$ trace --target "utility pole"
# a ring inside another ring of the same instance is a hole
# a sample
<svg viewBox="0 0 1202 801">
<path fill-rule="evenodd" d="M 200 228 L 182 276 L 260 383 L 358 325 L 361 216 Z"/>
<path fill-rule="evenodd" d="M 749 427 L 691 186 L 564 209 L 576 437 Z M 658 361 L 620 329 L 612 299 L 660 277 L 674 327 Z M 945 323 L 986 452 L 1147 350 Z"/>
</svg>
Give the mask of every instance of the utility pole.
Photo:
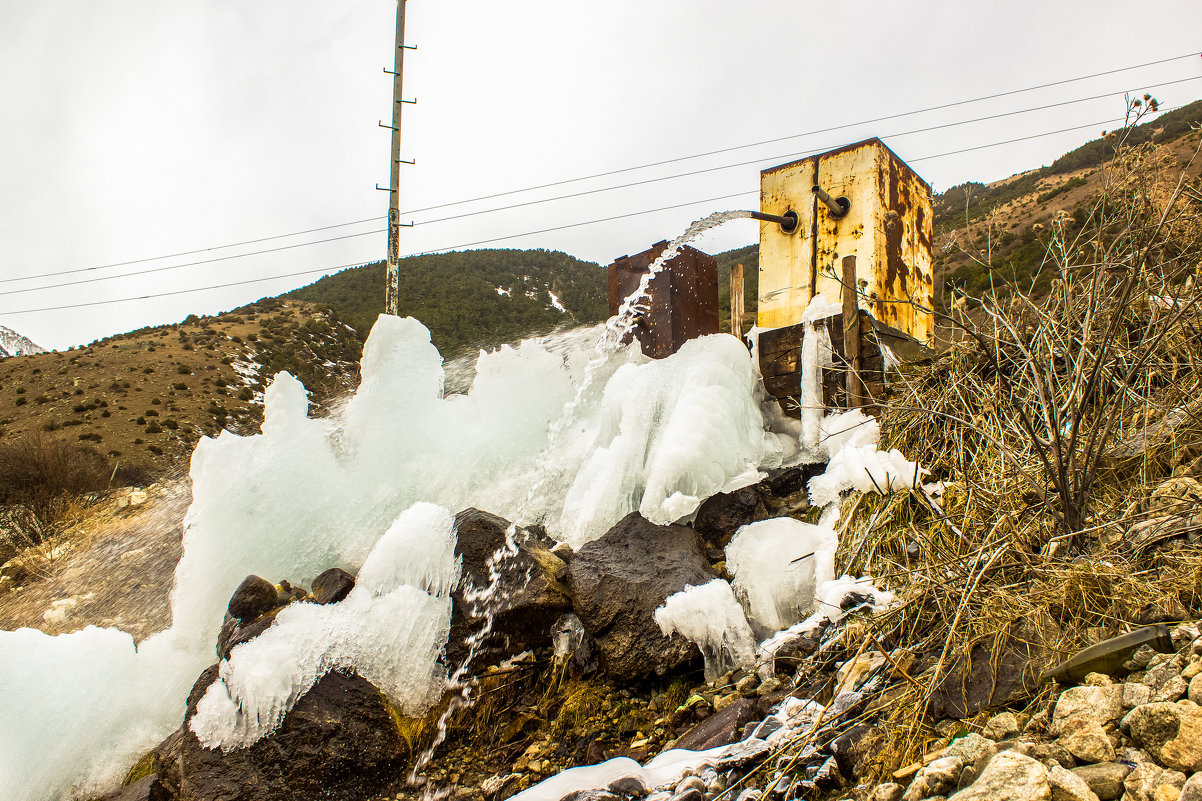
<svg viewBox="0 0 1202 801">
<path fill-rule="evenodd" d="M 393 108 L 391 128 L 391 145 L 387 252 L 386 273 L 385 313 L 397 316 L 399 307 L 399 231 L 401 226 L 399 207 L 399 179 L 401 159 L 401 127 L 403 103 L 408 102 L 402 98 L 402 76 L 404 52 L 407 48 L 404 43 L 404 24 L 406 0 L 397 0 L 395 47 L 393 78 Z"/>
</svg>

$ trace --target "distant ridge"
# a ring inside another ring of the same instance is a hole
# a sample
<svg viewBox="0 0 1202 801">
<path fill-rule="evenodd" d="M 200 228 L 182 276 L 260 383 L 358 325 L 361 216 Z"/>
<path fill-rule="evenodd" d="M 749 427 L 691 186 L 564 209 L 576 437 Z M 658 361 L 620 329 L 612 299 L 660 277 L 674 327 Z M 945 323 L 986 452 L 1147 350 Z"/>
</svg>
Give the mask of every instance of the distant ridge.
<svg viewBox="0 0 1202 801">
<path fill-rule="evenodd" d="M 16 356 L 31 355 L 48 352 L 44 349 L 26 337 L 0 324 L 0 359 Z"/>
</svg>

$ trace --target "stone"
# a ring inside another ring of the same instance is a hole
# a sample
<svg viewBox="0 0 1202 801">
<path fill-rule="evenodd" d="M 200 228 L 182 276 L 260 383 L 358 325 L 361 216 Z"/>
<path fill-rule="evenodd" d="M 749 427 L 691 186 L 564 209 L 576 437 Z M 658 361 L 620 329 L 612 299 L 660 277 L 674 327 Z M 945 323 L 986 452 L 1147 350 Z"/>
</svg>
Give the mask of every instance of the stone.
<svg viewBox="0 0 1202 801">
<path fill-rule="evenodd" d="M 537 529 L 519 528 L 514 533 L 515 554 L 501 560 L 494 566 L 498 576 L 498 591 L 494 593 L 488 609 L 480 608 L 470 597 L 470 588 L 484 588 L 490 585 L 489 559 L 506 545 L 510 520 L 470 507 L 455 515 L 456 553 L 462 561 L 462 580 L 453 593 L 453 615 L 446 660 L 453 665 L 460 664 L 466 655 L 465 639 L 483 624 L 487 611 L 493 614 L 492 632 L 477 654 L 477 664 L 491 664 L 526 650 L 534 650 L 551 644 L 555 623 L 572 608 L 563 582 L 568 564 L 550 551 L 554 543 Z"/>
<path fill-rule="evenodd" d="M 217 654 L 220 659 L 229 659 L 230 653 L 235 646 L 253 639 L 271 627 L 274 623 L 274 616 L 266 616 L 260 617 L 245 625 L 239 625 L 237 619 L 228 614 L 219 633 L 216 648 Z"/>
<path fill-rule="evenodd" d="M 1122 716 L 1123 708 L 1122 702 L 1123 694 L 1122 684 L 1100 687 L 1086 687 L 1080 686 L 1067 689 L 1061 694 L 1056 703 L 1053 715 L 1054 724 L 1071 717 L 1085 717 L 1104 724 L 1118 719 Z"/>
<path fill-rule="evenodd" d="M 867 678 L 887 663 L 887 659 L 882 653 L 875 651 L 870 651 L 844 663 L 839 667 L 836 673 L 836 686 L 845 691 L 853 691 L 858 689 Z"/>
<path fill-rule="evenodd" d="M 1188 700 L 1197 704 L 1202 704 L 1202 673 L 1191 678 L 1188 686 L 1187 693 Z"/>
<path fill-rule="evenodd" d="M 872 729 L 868 725 L 861 724 L 851 728 L 831 742 L 828 749 L 836 760 L 840 773 L 845 777 L 856 777 L 856 766 L 866 754 L 865 750 L 866 737 Z"/>
<path fill-rule="evenodd" d="M 1140 683 L 1128 683 L 1123 685 L 1123 695 L 1122 704 L 1124 709 L 1129 710 L 1141 705 L 1148 703 L 1152 700 L 1152 693 L 1151 688 L 1144 684 Z"/>
<path fill-rule="evenodd" d="M 1076 761 L 1070 752 L 1058 743 L 1037 743 L 1028 754 L 1042 763 L 1050 770 L 1055 764 L 1066 769 L 1071 769 L 1076 765 Z"/>
<path fill-rule="evenodd" d="M 700 533 L 706 542 L 721 546 L 728 544 L 734 533 L 741 527 L 759 519 L 763 513 L 759 495 L 754 487 L 749 486 L 727 493 L 717 493 L 701 503 L 693 522 L 693 528 Z"/>
<path fill-rule="evenodd" d="M 741 694 L 737 692 L 716 696 L 712 705 L 715 712 L 719 712 L 742 698 Z"/>
<path fill-rule="evenodd" d="M 1182 677 L 1191 682 L 1193 678 L 1202 673 L 1202 661 L 1196 656 L 1190 656 L 1191 660 L 1182 671 Z"/>
<path fill-rule="evenodd" d="M 1007 705 L 1030 696 L 1039 687 L 1042 670 L 1054 660 L 1062 634 L 1054 619 L 1047 612 L 1016 621 L 996 638 L 974 644 L 967 657 L 957 657 L 932 693 L 929 712 L 935 718 L 968 718 L 987 708 Z"/>
<path fill-rule="evenodd" d="M 735 685 L 735 690 L 742 695 L 746 696 L 751 695 L 760 684 L 760 678 L 752 672 L 747 675 L 742 677 Z"/>
<path fill-rule="evenodd" d="M 1166 767 L 1191 773 L 1202 769 L 1202 707 L 1188 699 L 1174 703 L 1164 702 L 1154 702 L 1137 707 L 1131 711 L 1123 721 L 1124 728 L 1130 731 L 1132 739 L 1143 747 L 1157 763 Z"/>
<path fill-rule="evenodd" d="M 675 786 L 675 793 L 679 795 L 693 789 L 699 792 L 704 793 L 706 789 L 704 781 L 700 776 L 686 776 Z"/>
<path fill-rule="evenodd" d="M 902 801 L 920 801 L 934 796 L 945 795 L 956 788 L 957 782 L 964 767 L 964 762 L 956 757 L 947 756 L 933 760 L 920 770 L 902 796 Z"/>
<path fill-rule="evenodd" d="M 1186 695 L 1190 683 L 1179 674 L 1169 679 L 1154 696 L 1153 700 L 1158 702 L 1171 701 L 1175 701 Z"/>
<path fill-rule="evenodd" d="M 1048 774 L 1052 792 L 1052 801 L 1100 801 L 1099 797 L 1094 793 L 1082 778 L 1059 765 L 1055 765 L 1050 769 Z"/>
<path fill-rule="evenodd" d="M 1195 773 L 1182 786 L 1178 801 L 1202 801 L 1202 773 Z"/>
<path fill-rule="evenodd" d="M 954 740 L 946 749 L 946 754 L 960 759 L 967 765 L 972 765 L 986 752 L 994 748 L 994 744 L 981 735 L 974 732 Z"/>
<path fill-rule="evenodd" d="M 1167 798 L 1176 799 L 1186 780 L 1185 774 L 1175 770 L 1166 770 L 1154 764 L 1146 764 L 1136 767 L 1124 780 L 1124 801 L 1163 801 Z"/>
<path fill-rule="evenodd" d="M 567 585 L 574 610 L 599 648 L 601 670 L 619 682 L 664 674 L 700 660 L 700 653 L 695 645 L 682 637 L 665 638 L 652 616 L 667 597 L 691 585 L 698 586 L 715 578 L 696 530 L 677 525 L 656 526 L 633 511 L 598 539 L 581 546 L 568 568 Z"/>
<path fill-rule="evenodd" d="M 869 797 L 869 801 L 900 801 L 905 789 L 902 785 L 891 782 L 879 785 L 874 789 Z"/>
<path fill-rule="evenodd" d="M 679 738 L 673 747 L 696 751 L 706 750 L 734 742 L 739 739 L 739 734 L 745 726 L 759 715 L 758 703 L 750 699 L 739 699 L 695 725 Z"/>
<path fill-rule="evenodd" d="M 227 608 L 228 613 L 243 624 L 250 622 L 276 607 L 278 594 L 277 587 L 270 582 L 256 575 L 250 575 L 245 578 L 232 595 Z"/>
<path fill-rule="evenodd" d="M 347 571 L 337 567 L 325 570 L 314 579 L 311 586 L 313 599 L 317 604 L 327 604 L 336 603 L 344 599 L 355 585 L 355 578 Z"/>
<path fill-rule="evenodd" d="M 757 686 L 754 693 L 761 696 L 770 694 L 778 691 L 782 686 L 781 681 L 775 677 L 769 677 Z"/>
<path fill-rule="evenodd" d="M 1040 763 L 1032 758 L 1013 751 L 1004 751 L 991 759 L 978 779 L 968 787 L 950 796 L 948 801 L 1051 801 L 1052 792 L 1047 769 Z"/>
<path fill-rule="evenodd" d="M 1126 777 L 1132 770 L 1130 766 L 1114 762 L 1082 766 L 1072 769 L 1072 773 L 1082 779 L 1092 792 L 1096 794 L 1100 801 L 1113 801 L 1120 798 L 1124 791 L 1124 781 Z"/>
<path fill-rule="evenodd" d="M 1143 683 L 1150 687 L 1154 695 L 1158 694 L 1168 683 L 1171 680 L 1180 676 L 1180 670 L 1170 662 L 1164 662 L 1151 667 L 1146 671 Z"/>
<path fill-rule="evenodd" d="M 1017 715 L 1012 712 L 1002 712 L 990 718 L 986 723 L 983 729 L 983 736 L 994 741 L 1006 740 L 1020 733 L 1022 726 Z"/>
<path fill-rule="evenodd" d="M 410 755 L 387 701 L 376 688 L 356 674 L 328 673 L 294 705 L 277 731 L 247 748 L 225 751 L 204 748 L 188 726 L 198 701 L 218 674 L 217 664 L 204 671 L 191 691 L 183 726 L 155 749 L 160 775 L 175 801 L 292 801 L 297 798 L 368 798 L 404 769 Z"/>
<path fill-rule="evenodd" d="M 151 773 L 125 786 L 117 793 L 106 797 L 103 801 L 173 801 L 170 791 L 164 786 L 158 774 Z"/>
<path fill-rule="evenodd" d="M 1081 762 L 1088 763 L 1110 762 L 1115 759 L 1114 747 L 1103 726 L 1095 720 L 1082 716 L 1075 716 L 1063 721 L 1059 724 L 1060 736 L 1056 742 Z"/>
</svg>

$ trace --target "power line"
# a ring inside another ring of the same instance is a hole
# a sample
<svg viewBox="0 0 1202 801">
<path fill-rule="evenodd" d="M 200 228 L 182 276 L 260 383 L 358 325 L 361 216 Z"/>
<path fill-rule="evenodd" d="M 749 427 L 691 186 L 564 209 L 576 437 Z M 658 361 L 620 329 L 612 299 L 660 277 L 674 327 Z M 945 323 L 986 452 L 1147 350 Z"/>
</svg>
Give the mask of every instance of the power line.
<svg viewBox="0 0 1202 801">
<path fill-rule="evenodd" d="M 757 164 L 763 162 L 774 162 L 816 154 L 825 151 L 824 147 L 780 155 L 760 157 L 746 161 L 720 165 L 679 173 L 561 195 L 427 220 L 419 221 L 417 225 L 427 225 L 486 214 L 639 186 Z M 1130 89 L 1066 101 L 937 125 L 884 135 L 878 138 L 891 139 L 1003 118 L 1126 94 L 1138 89 Z M 1202 80 L 1202 76 L 1192 76 L 1141 88 L 1153 89 L 1191 81 Z"/>
<path fill-rule="evenodd" d="M 102 276 L 15 290 L 0 291 L 0 296 L 11 295 L 119 279 L 168 271 L 193 266 L 276 252 L 381 233 L 385 233 L 388 229 L 379 229 L 359 233 L 250 252 L 189 262 L 178 264 L 123 273 L 116 275 Z"/>
<path fill-rule="evenodd" d="M 79 273 L 130 265 L 195 254 L 296 236 L 387 219 L 383 216 L 369 218 L 308 229 L 289 233 L 263 237 L 226 244 L 163 255 L 88 267 L 14 278 L 0 279 L 0 283 L 5 283 Z"/>
<path fill-rule="evenodd" d="M 185 294 L 323 273 L 378 263 L 379 262 L 356 262 L 335 266 L 225 283 L 130 297 L 20 310 L 0 311 L 0 315 L 16 315 L 88 307 Z M 533 235 L 605 222 L 750 195 L 758 194 L 758 190 L 748 190 L 742 192 L 603 218 L 561 225 L 538 230 L 490 238 L 422 252 L 411 256 L 432 254 Z M 972 150 L 979 150 L 1027 140 L 1105 125 L 1124 121 L 1120 119 L 1109 119 L 1088 124 L 951 151 L 911 159 L 910 163 L 954 155 Z"/>
<path fill-rule="evenodd" d="M 0 312 L 4 315 L 11 315 L 71 309 L 171 296 L 264 282 L 284 278 L 290 278 L 367 265 L 375 262 L 352 262 L 341 265 L 278 275 L 179 290 L 168 291 L 124 298 L 100 300 L 32 309 L 17 310 Z"/>
<path fill-rule="evenodd" d="M 423 221 L 419 225 L 428 225 L 540 204 L 596 194 L 767 162 L 774 162 L 806 156 L 822 152 L 823 147 L 810 150 L 757 158 L 747 161 L 728 164 L 573 193 Z M 155 268 L 9 291 L 0 291 L 0 296 L 19 294 L 163 272 L 193 266 L 264 254 L 385 232 L 385 228 L 370 231 L 279 247 Z M 987 121 L 1105 98 L 1134 91 L 1130 89 L 991 115 L 884 135 L 886 139 L 891 139 Z M 1037 134 L 990 145 L 967 148 L 953 153 L 964 152 L 1051 134 Z M 1145 87 L 1156 88 L 1191 81 L 1202 80 L 1202 76 L 1194 76 Z M 925 160 L 951 154 L 941 154 L 937 156 L 927 156 L 920 160 Z M 529 233 L 542 233 L 560 228 L 552 228 Z M 1059 132 L 1079 130 L 1075 126 Z M 458 247 L 465 247 L 481 243 L 469 243 Z"/>
<path fill-rule="evenodd" d="M 679 157 L 567 179 L 456 201 L 415 209 L 406 210 L 405 214 L 413 214 L 531 191 L 658 166 L 765 145 L 802 137 L 831 132 L 984 101 L 1119 73 L 1198 56 L 1198 50 L 1187 54 L 1052 82 L 928 107 L 879 117 L 852 123 L 848 123 L 786 136 Z"/>
<path fill-rule="evenodd" d="M 804 137 L 926 113 L 1078 82 L 1108 75 L 1116 74 L 1193 57 L 1200 54 L 1196 51 L 1186 54 L 1017 89 L 927 107 L 851 123 L 847 123 L 785 136 L 734 146 L 623 168 L 461 200 L 404 211 L 407 215 L 542 189 L 674 163 L 751 148 Z M 261 237 L 237 242 L 155 256 L 21 277 L 0 279 L 0 283 L 6 283 L 80 273 L 149 262 L 252 244 L 386 219 L 384 215 L 313 228 L 287 233 Z M 478 212 L 483 213 L 528 205 L 524 203 Z M 429 224 L 468 215 L 457 215 L 425 222 Z M 638 185 L 634 183 L 614 188 Z M 563 197 L 574 197 L 578 195 L 574 194 Z"/>
</svg>

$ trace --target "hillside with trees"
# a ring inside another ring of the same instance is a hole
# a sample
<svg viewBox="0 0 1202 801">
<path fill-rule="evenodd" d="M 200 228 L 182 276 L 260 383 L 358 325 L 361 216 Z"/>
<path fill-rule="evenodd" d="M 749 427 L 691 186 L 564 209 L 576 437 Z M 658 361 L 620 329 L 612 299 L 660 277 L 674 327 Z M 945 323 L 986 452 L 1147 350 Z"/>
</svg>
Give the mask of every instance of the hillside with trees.
<svg viewBox="0 0 1202 801">
<path fill-rule="evenodd" d="M 414 256 L 400 260 L 400 315 L 417 317 L 431 330 L 432 340 L 447 359 L 474 348 L 492 346 L 556 329 L 561 326 L 600 322 L 608 315 L 606 273 L 600 266 L 556 251 L 495 249 Z M 378 262 L 340 272 L 282 296 L 327 305 L 365 337 L 383 305 L 384 263 Z"/>
</svg>

